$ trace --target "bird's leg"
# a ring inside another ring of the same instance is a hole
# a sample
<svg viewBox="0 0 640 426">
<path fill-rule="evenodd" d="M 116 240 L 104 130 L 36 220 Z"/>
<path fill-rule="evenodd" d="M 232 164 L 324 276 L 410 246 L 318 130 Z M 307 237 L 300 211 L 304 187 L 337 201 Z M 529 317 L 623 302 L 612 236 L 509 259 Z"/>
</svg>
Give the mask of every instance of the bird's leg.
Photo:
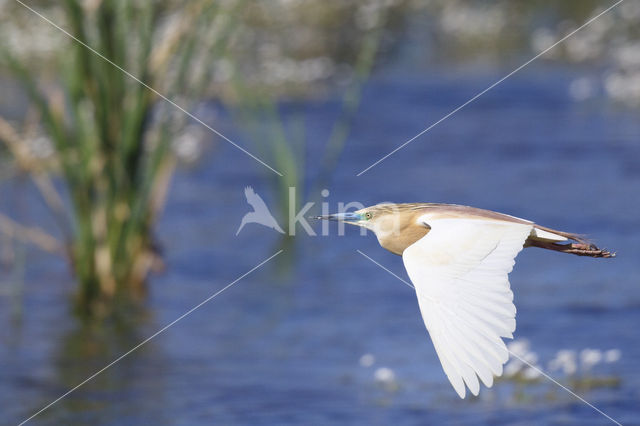
<svg viewBox="0 0 640 426">
<path fill-rule="evenodd" d="M 593 244 L 578 242 L 574 242 L 563 244 L 538 240 L 529 238 L 525 243 L 525 247 L 530 246 L 538 247 L 551 250 L 583 256 L 608 258 L 616 256 L 612 253 L 604 249 L 599 248 Z"/>
</svg>

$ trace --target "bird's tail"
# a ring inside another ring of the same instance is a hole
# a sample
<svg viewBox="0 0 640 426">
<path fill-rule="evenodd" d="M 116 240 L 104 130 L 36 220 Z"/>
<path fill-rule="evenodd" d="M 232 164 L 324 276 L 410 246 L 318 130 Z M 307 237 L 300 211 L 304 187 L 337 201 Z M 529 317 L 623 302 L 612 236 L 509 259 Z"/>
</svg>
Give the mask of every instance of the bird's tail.
<svg viewBox="0 0 640 426">
<path fill-rule="evenodd" d="M 615 257 L 616 254 L 605 249 L 601 249 L 583 236 L 569 233 L 535 225 L 530 235 L 525 243 L 525 247 L 529 246 L 536 247 L 583 256 L 607 258 Z"/>
</svg>

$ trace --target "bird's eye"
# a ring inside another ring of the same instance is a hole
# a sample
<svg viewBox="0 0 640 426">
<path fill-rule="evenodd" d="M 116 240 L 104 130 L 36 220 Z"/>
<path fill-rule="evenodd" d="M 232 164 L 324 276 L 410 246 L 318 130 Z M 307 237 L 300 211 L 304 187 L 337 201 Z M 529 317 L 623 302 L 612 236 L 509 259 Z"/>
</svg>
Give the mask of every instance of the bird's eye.
<svg viewBox="0 0 640 426">
<path fill-rule="evenodd" d="M 371 212 L 367 212 L 366 214 L 365 212 L 365 218 L 368 220 L 372 218 L 372 214 Z"/>
</svg>

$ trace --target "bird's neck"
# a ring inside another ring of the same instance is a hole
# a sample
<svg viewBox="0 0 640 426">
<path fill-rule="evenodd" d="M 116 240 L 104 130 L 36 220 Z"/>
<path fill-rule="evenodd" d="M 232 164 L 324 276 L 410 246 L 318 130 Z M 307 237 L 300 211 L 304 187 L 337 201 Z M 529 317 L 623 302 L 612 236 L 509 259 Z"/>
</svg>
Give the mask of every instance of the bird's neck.
<svg viewBox="0 0 640 426">
<path fill-rule="evenodd" d="M 389 222 L 380 222 L 374 231 L 381 246 L 391 252 L 401 256 L 405 249 L 423 237 L 429 232 L 429 228 L 416 223 L 413 217 L 393 223 Z"/>
</svg>

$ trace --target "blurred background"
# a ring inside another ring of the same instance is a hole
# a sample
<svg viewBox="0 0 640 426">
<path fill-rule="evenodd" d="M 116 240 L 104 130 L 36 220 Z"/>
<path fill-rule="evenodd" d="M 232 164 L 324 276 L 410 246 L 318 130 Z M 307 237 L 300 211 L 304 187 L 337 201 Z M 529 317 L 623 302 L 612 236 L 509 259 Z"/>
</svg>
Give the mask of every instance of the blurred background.
<svg viewBox="0 0 640 426">
<path fill-rule="evenodd" d="M 618 254 L 617 259 L 590 259 L 531 249 L 521 253 L 511 277 L 519 323 L 510 350 L 548 373 L 621 423 L 637 423 L 640 408 L 640 259 L 637 248 L 640 235 L 640 1 L 627 0 L 366 173 L 359 172 L 614 3 L 586 0 L 557 1 L 387 0 L 170 1 L 158 2 L 106 0 L 28 1 L 24 3 L 156 90 L 150 90 L 14 0 L 0 2 L 0 317 L 0 422 L 17 424 L 282 248 L 284 253 L 31 420 L 37 424 L 322 424 L 326 423 L 469 424 L 606 424 L 608 420 L 515 358 L 506 365 L 504 377 L 478 397 L 459 400 L 442 371 L 411 290 L 356 252 L 357 248 L 406 279 L 401 259 L 381 249 L 374 237 L 349 228 L 346 236 L 307 236 L 300 226 L 294 238 L 251 223 L 235 236 L 240 220 L 249 210 L 243 187 L 252 185 L 287 231 L 290 186 L 295 188 L 295 210 L 309 201 L 317 202 L 308 214 L 320 214 L 320 201 L 337 210 L 339 202 L 449 202 L 496 210 L 558 229 L 585 234 Z M 210 131 L 204 122 L 285 175 L 274 173 Z M 161 99 L 166 95 L 193 117 Z"/>
</svg>

